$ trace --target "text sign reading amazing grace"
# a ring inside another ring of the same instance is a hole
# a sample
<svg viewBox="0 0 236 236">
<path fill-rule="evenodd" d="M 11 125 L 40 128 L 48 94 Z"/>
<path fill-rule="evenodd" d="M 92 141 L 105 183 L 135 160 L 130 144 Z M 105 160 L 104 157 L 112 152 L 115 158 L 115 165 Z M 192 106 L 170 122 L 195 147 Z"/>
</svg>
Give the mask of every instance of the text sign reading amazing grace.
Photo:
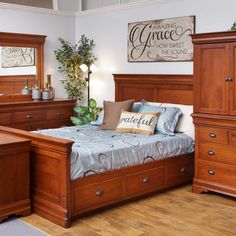
<svg viewBox="0 0 236 236">
<path fill-rule="evenodd" d="M 194 33 L 195 20 L 195 16 L 189 16 L 185 17 L 172 18 L 160 20 L 131 23 L 128 24 L 128 62 L 142 62 L 165 61 L 189 61 L 193 60 L 193 48 L 192 41 L 190 35 Z"/>
</svg>

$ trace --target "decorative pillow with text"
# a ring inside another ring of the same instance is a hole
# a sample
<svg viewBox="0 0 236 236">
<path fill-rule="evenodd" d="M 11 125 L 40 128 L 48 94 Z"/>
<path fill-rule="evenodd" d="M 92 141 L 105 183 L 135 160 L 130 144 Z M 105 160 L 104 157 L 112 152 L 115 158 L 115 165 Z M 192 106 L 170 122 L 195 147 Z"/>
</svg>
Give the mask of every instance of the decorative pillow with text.
<svg viewBox="0 0 236 236">
<path fill-rule="evenodd" d="M 155 127 L 158 119 L 160 115 L 160 113 L 138 113 L 122 111 L 118 125 L 116 129 L 117 132 L 124 132 L 147 135 L 152 135 L 154 132 Z"/>
</svg>

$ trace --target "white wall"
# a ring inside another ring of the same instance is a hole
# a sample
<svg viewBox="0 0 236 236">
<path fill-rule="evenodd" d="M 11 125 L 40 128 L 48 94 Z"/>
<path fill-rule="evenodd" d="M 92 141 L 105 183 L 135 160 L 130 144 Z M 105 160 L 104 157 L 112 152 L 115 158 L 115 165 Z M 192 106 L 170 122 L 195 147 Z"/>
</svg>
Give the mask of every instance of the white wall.
<svg viewBox="0 0 236 236">
<path fill-rule="evenodd" d="M 192 73 L 192 62 L 172 62 L 167 63 L 163 62 L 147 63 L 127 63 L 127 26 L 129 22 L 133 22 L 147 20 L 151 20 L 182 16 L 196 15 L 196 33 L 203 32 L 224 31 L 228 29 L 236 19 L 235 13 L 236 5 L 235 0 L 179 0 L 171 3 L 159 3 L 125 9 L 121 9 L 109 11 L 99 11 L 96 13 L 78 16 L 76 24 L 76 37 L 78 41 L 82 33 L 91 39 L 95 40 L 96 46 L 95 53 L 98 59 L 96 64 L 99 70 L 96 74 L 92 74 L 93 79 L 91 86 L 91 96 L 98 100 L 100 105 L 104 99 L 110 100 L 114 100 L 114 85 L 112 73 L 146 73 L 163 74 L 167 73 L 174 74 L 181 73 L 185 74 Z"/>
<path fill-rule="evenodd" d="M 0 31 L 5 32 L 25 33 L 34 34 L 38 34 L 47 35 L 45 46 L 45 80 L 46 78 L 46 74 L 52 74 L 52 84 L 56 89 L 56 97 L 60 98 L 62 97 L 66 97 L 64 90 L 59 80 L 63 79 L 63 75 L 57 72 L 58 65 L 53 51 L 59 47 L 58 37 L 61 37 L 71 42 L 75 42 L 75 16 L 71 15 L 64 15 L 54 14 L 53 11 L 38 12 L 36 11 L 20 10 L 10 9 L 0 6 Z"/>
</svg>

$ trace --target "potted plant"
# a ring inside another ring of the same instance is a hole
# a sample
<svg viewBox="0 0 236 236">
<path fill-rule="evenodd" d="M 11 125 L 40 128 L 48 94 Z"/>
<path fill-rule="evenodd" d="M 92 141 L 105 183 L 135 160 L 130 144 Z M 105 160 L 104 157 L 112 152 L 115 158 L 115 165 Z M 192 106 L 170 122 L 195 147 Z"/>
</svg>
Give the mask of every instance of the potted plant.
<svg viewBox="0 0 236 236">
<path fill-rule="evenodd" d="M 83 73 L 79 66 L 82 64 L 91 65 L 96 59 L 94 56 L 92 51 L 95 46 L 94 41 L 89 39 L 84 35 L 82 35 L 81 38 L 77 44 L 73 45 L 60 37 L 59 40 L 61 44 L 61 48 L 54 51 L 57 60 L 60 64 L 58 71 L 63 73 L 69 78 L 61 80 L 63 86 L 67 94 L 69 99 L 74 99 L 81 100 L 83 97 L 83 91 L 86 87 L 86 81 L 82 78 Z"/>
<path fill-rule="evenodd" d="M 97 107 L 97 104 L 95 100 L 91 98 L 90 100 L 89 98 L 88 106 L 75 106 L 74 108 L 74 112 L 78 114 L 78 117 L 73 116 L 72 115 L 71 120 L 74 125 L 83 125 L 88 124 L 92 121 L 95 121 L 97 118 L 99 113 L 100 113 L 101 110 L 102 109 Z"/>
</svg>

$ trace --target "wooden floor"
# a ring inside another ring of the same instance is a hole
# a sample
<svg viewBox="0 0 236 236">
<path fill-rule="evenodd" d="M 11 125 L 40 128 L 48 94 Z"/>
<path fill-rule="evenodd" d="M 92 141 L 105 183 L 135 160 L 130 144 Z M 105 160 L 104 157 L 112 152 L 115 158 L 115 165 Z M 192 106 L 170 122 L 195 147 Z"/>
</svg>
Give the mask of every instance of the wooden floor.
<svg viewBox="0 0 236 236">
<path fill-rule="evenodd" d="M 20 219 L 39 228 L 51 235 L 56 236 L 62 235 L 69 236 L 158 236 L 208 236 L 221 236 L 236 235 L 236 200 L 232 198 L 217 194 L 192 194 L 190 185 L 178 188 L 153 195 L 140 200 L 125 204 L 92 214 L 74 221 L 71 228 L 67 229 L 62 228 L 34 214 Z"/>
</svg>

